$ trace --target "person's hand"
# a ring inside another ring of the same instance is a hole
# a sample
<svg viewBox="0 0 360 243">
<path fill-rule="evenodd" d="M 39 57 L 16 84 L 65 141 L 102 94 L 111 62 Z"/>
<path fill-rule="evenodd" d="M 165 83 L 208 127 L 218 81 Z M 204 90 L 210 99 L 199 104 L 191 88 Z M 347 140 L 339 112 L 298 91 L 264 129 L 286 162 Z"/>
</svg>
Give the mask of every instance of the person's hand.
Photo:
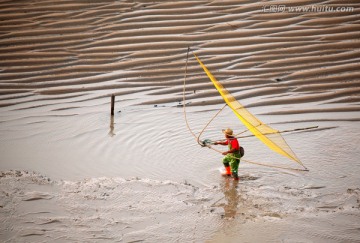
<svg viewBox="0 0 360 243">
<path fill-rule="evenodd" d="M 221 154 L 223 155 L 227 155 L 229 153 L 226 151 Z"/>
</svg>

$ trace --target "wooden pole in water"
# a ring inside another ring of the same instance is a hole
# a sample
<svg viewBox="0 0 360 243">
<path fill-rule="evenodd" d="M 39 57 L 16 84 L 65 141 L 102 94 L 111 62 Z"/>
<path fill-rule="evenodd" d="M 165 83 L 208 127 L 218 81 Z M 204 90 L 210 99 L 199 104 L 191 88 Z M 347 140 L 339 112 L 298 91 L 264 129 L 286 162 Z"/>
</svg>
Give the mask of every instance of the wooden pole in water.
<svg viewBox="0 0 360 243">
<path fill-rule="evenodd" d="M 113 93 L 111 96 L 111 116 L 114 116 L 115 100 L 115 96 Z"/>
</svg>

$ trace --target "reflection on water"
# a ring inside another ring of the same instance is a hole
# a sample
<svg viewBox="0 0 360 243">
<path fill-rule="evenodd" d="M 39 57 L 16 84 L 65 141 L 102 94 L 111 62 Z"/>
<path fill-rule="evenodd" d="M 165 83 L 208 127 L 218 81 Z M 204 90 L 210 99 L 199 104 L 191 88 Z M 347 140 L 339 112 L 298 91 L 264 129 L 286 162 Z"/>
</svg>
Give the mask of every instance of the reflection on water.
<svg viewBox="0 0 360 243">
<path fill-rule="evenodd" d="M 224 195 L 225 201 L 226 201 L 222 206 L 224 210 L 224 215 L 223 217 L 228 219 L 231 218 L 235 218 L 235 217 L 237 213 L 237 209 L 240 197 L 238 194 L 237 188 L 238 184 L 238 181 L 234 181 L 231 179 L 226 179 L 224 183 L 222 183 L 222 188 Z"/>
<path fill-rule="evenodd" d="M 110 134 L 108 135 L 112 137 L 117 134 L 114 133 L 114 117 L 112 114 L 110 121 L 110 130 L 108 134 Z"/>
</svg>

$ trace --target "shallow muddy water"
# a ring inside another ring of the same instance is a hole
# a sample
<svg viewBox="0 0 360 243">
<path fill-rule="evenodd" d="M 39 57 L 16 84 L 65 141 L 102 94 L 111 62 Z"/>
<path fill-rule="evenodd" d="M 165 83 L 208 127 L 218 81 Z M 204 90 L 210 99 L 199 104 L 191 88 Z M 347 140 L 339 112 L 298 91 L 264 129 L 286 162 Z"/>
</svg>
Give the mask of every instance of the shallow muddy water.
<svg viewBox="0 0 360 243">
<path fill-rule="evenodd" d="M 347 121 L 321 121 L 316 119 L 317 114 L 305 116 L 311 122 L 294 122 L 305 118 L 297 115 L 285 118 L 269 116 L 261 116 L 280 129 L 289 129 L 316 125 L 320 127 L 312 131 L 288 133 L 284 137 L 310 171 L 306 172 L 264 167 L 242 162 L 239 170 L 240 182 L 236 183 L 220 176 L 222 156 L 210 149 L 199 146 L 186 128 L 182 108 L 173 107 L 133 106 L 123 107 L 121 99 L 117 105 L 118 111 L 112 120 L 107 111 L 109 104 L 105 104 L 108 99 L 104 99 L 103 105 L 64 112 L 49 117 L 42 110 L 35 116 L 24 116 L 22 111 L 10 111 L 2 119 L 1 143 L 2 171 L 13 169 L 22 171 L 18 177 L 15 172 L 6 172 L 1 180 L 6 193 L 13 195 L 13 200 L 20 202 L 14 209 L 19 216 L 15 219 L 11 217 L 6 222 L 17 226 L 3 235 L 3 239 L 41 239 L 45 236 L 62 241 L 85 239 L 93 240 L 102 239 L 111 241 L 116 239 L 128 242 L 134 240 L 152 241 L 157 239 L 164 240 L 206 241 L 215 242 L 224 241 L 235 242 L 239 239 L 274 241 L 313 240 L 320 242 L 351 240 L 357 239 L 357 220 L 359 216 L 359 175 L 360 165 L 357 159 L 359 148 L 359 137 L 353 135 L 359 122 Z M 295 163 L 279 157 L 254 138 L 244 138 L 239 141 L 247 149 L 244 159 L 291 168 L 302 168 Z M 224 111 L 204 133 L 203 138 L 223 138 L 219 128 L 230 126 L 239 131 L 243 128 L 229 109 Z M 187 115 L 191 128 L 200 130 L 216 110 L 205 111 L 201 108 L 187 107 Z M 29 176 L 23 171 L 35 171 L 39 174 Z M 4 199 L 2 203 L 5 209 L 11 205 Z M 82 229 L 76 239 L 69 236 Z M 336 227 L 327 223 L 335 217 Z M 64 227 L 72 221 L 75 229 Z M 10 187 L 15 181 L 21 190 Z M 259 231 L 258 227 L 262 227 L 261 234 L 254 236 L 255 232 Z M 300 227 L 301 233 L 292 233 Z"/>
</svg>

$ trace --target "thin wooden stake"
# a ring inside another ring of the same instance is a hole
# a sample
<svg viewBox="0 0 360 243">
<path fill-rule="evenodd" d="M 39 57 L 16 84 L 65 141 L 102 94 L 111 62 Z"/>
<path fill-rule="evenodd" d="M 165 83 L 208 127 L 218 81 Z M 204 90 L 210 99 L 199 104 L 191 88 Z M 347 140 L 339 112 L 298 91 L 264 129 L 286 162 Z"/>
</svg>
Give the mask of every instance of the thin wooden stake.
<svg viewBox="0 0 360 243">
<path fill-rule="evenodd" d="M 111 116 L 114 116 L 115 100 L 115 95 L 112 95 L 111 98 Z"/>
</svg>

